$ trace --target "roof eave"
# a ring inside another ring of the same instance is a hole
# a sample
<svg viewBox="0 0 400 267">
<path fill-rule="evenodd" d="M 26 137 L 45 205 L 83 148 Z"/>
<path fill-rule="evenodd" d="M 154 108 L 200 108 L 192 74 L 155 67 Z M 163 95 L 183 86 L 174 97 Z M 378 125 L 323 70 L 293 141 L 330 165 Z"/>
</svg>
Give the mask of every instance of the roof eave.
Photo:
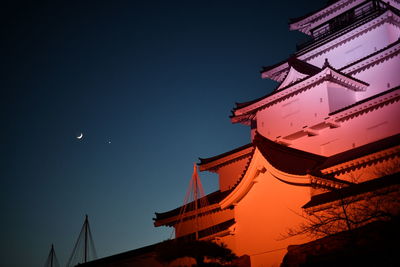
<svg viewBox="0 0 400 267">
<path fill-rule="evenodd" d="M 255 116 L 255 112 L 260 109 L 273 102 L 277 101 L 282 98 L 292 93 L 300 90 L 313 84 L 325 81 L 330 81 L 346 87 L 352 90 L 357 91 L 365 91 L 369 84 L 363 81 L 357 79 L 341 72 L 333 68 L 327 62 L 322 70 L 316 74 L 312 76 L 308 76 L 303 79 L 289 85 L 278 90 L 276 90 L 260 99 L 256 102 L 252 103 L 247 106 L 242 107 L 234 110 L 234 114 L 231 119 L 233 123 L 240 122 L 245 118 L 250 118 L 250 116 Z M 268 101 L 268 99 L 280 93 L 282 93 L 282 95 Z M 289 90 L 292 88 L 297 88 L 297 89 Z M 264 101 L 265 103 L 259 103 Z"/>
<path fill-rule="evenodd" d="M 291 19 L 292 23 L 289 23 L 289 29 L 292 30 L 298 30 L 306 34 L 310 35 L 311 25 L 311 23 L 313 23 L 317 21 L 322 19 L 331 13 L 335 12 L 340 9 L 345 5 L 351 4 L 349 3 L 345 3 L 348 1 L 344 0 L 340 0 L 336 2 L 335 2 L 320 9 L 311 13 L 306 16 L 296 19 Z"/>
<path fill-rule="evenodd" d="M 198 164 L 200 171 L 215 171 L 215 169 L 217 169 L 222 165 L 224 165 L 243 158 L 250 157 L 253 152 L 254 152 L 254 148 L 252 143 L 248 144 L 235 149 L 216 156 L 207 159 L 203 159 L 199 158 L 201 162 L 199 163 Z"/>
</svg>

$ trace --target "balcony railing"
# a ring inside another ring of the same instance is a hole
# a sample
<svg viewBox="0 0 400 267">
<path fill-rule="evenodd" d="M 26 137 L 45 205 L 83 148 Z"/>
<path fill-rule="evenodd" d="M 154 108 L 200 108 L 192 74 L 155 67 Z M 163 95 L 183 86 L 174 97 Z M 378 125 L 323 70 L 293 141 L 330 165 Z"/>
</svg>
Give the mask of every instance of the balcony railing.
<svg viewBox="0 0 400 267">
<path fill-rule="evenodd" d="M 298 51 L 313 44 L 319 42 L 323 40 L 327 37 L 344 29 L 350 26 L 355 24 L 361 20 L 367 17 L 380 14 L 384 12 L 387 8 L 387 4 L 380 1 L 372 0 L 374 1 L 366 1 L 361 4 L 330 20 L 319 26 L 311 31 L 313 37 L 301 43 L 296 45 Z"/>
</svg>

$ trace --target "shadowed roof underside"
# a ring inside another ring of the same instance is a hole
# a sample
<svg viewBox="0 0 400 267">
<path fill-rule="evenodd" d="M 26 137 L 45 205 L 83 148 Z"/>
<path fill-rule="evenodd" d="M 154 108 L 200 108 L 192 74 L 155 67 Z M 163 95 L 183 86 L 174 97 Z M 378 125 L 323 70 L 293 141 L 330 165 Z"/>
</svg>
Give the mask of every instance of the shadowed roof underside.
<svg viewBox="0 0 400 267">
<path fill-rule="evenodd" d="M 276 168 L 291 174 L 303 175 L 308 173 L 318 175 L 322 175 L 321 170 L 349 161 L 380 151 L 399 145 L 400 145 L 400 134 L 395 135 L 355 148 L 327 157 L 322 156 L 285 146 L 274 142 L 264 137 L 257 132 L 254 139 L 254 143 L 266 159 Z"/>
<path fill-rule="evenodd" d="M 294 55 L 289 58 L 288 59 L 278 63 L 270 66 L 266 66 L 262 67 L 261 73 L 265 72 L 283 64 L 287 62 L 289 66 L 293 67 L 295 69 L 299 72 L 308 75 L 314 75 L 320 71 L 321 69 L 318 67 L 314 65 L 310 64 L 305 61 L 299 59 Z"/>
<path fill-rule="evenodd" d="M 272 165 L 276 168 L 287 173 L 294 174 L 303 175 L 314 172 L 318 166 L 325 162 L 327 158 L 323 156 L 318 155 L 307 152 L 282 145 L 272 141 L 262 136 L 257 132 L 253 142 L 260 151 L 266 160 Z"/>
</svg>

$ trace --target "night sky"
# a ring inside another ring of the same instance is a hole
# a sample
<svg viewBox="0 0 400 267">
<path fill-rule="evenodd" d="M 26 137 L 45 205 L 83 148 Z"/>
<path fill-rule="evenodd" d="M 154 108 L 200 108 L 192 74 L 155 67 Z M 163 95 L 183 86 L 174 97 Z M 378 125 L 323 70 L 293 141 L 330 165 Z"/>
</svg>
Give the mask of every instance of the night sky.
<svg viewBox="0 0 400 267">
<path fill-rule="evenodd" d="M 229 116 L 235 102 L 244 102 L 264 95 L 272 90 L 277 84 L 260 78 L 261 66 L 275 64 L 295 52 L 295 44 L 304 39 L 304 34 L 288 31 L 288 18 L 298 17 L 324 6 L 325 0 L 233 1 L 90 1 L 3 1 L 0 9 L 1 31 L 1 73 L 0 116 L 1 120 L 0 203 L 2 214 L 0 221 L 0 266 L 44 266 L 52 242 L 62 267 L 66 264 L 83 222 L 85 214 L 88 214 L 98 255 L 103 257 L 162 241 L 170 237 L 172 229 L 167 227 L 155 228 L 152 220 L 154 213 L 170 210 L 182 204 L 191 176 L 193 162 L 198 162 L 198 157 L 210 157 L 249 143 L 250 132 L 247 126 L 231 124 Z M 207 193 L 218 190 L 218 180 L 215 174 L 199 173 Z M 76 137 L 82 132 L 84 136 L 80 141 Z"/>
</svg>

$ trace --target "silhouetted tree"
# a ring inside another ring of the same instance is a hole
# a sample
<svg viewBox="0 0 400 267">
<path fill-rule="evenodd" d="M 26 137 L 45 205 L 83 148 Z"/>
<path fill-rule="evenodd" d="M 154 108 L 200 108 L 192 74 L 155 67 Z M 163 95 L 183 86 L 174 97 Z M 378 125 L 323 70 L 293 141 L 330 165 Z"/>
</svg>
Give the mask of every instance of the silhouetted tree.
<svg viewBox="0 0 400 267">
<path fill-rule="evenodd" d="M 387 221 L 392 220 L 400 215 L 400 196 L 399 192 L 387 192 L 385 195 L 382 191 L 364 195 L 364 200 L 357 197 L 352 197 L 341 199 L 326 209 L 304 213 L 298 215 L 304 218 L 304 222 L 297 227 L 289 229 L 287 233 L 282 237 L 288 237 L 302 234 L 306 234 L 317 238 L 332 235 L 343 231 L 352 230 L 359 227 L 374 221 L 381 220 Z"/>
<path fill-rule="evenodd" d="M 195 241 L 173 240 L 168 240 L 163 242 L 156 248 L 157 258 L 159 261 L 169 263 L 177 259 L 187 257 L 193 258 L 196 262 L 196 266 L 225 266 L 238 257 L 228 248 L 224 244 L 220 245 L 210 241 Z M 205 259 L 212 259 L 213 261 L 205 264 Z"/>
<path fill-rule="evenodd" d="M 336 200 L 326 204 L 320 208 L 306 211 L 298 215 L 304 218 L 304 222 L 294 228 L 289 229 L 289 231 L 281 237 L 285 238 L 297 235 L 305 234 L 318 238 L 338 233 L 344 231 L 349 231 L 372 222 L 380 220 L 383 221 L 388 221 L 399 218 L 400 214 L 400 193 L 399 186 L 397 184 L 369 192 L 353 196 L 344 196 L 341 189 L 333 191 L 337 193 Z M 394 175 L 399 179 L 400 171 L 400 161 L 396 160 L 384 168 L 376 168 L 375 173 L 377 177 L 382 177 L 388 175 Z"/>
</svg>

